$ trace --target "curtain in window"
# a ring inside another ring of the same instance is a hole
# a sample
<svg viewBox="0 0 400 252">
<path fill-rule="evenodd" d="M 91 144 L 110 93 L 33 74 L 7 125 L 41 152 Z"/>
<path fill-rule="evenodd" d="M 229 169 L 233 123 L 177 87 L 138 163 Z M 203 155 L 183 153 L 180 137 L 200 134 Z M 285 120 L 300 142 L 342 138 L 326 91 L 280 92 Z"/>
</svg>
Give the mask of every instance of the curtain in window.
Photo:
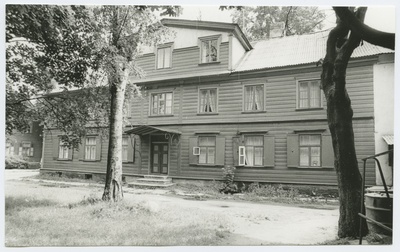
<svg viewBox="0 0 400 252">
<path fill-rule="evenodd" d="M 172 93 L 168 93 L 164 96 L 166 96 L 165 113 L 166 114 L 172 114 Z"/>
<path fill-rule="evenodd" d="M 245 138 L 246 158 L 246 165 L 251 166 L 258 165 L 262 165 L 263 153 L 263 137 L 259 136 L 249 136 Z"/>
<path fill-rule="evenodd" d="M 200 93 L 200 108 L 199 112 L 202 113 L 206 112 L 206 107 L 207 105 L 206 100 L 207 94 L 207 90 L 201 90 Z"/>
<path fill-rule="evenodd" d="M 261 86 L 256 86 L 252 88 L 255 88 L 255 104 L 256 106 L 254 110 L 262 110 L 263 106 L 263 87 Z"/>
<path fill-rule="evenodd" d="M 86 138 L 85 153 L 85 159 L 90 160 L 95 160 L 96 158 L 96 138 L 94 137 L 88 137 Z"/>
<path fill-rule="evenodd" d="M 321 97 L 320 98 L 321 92 L 319 86 L 319 82 L 317 81 L 314 81 L 310 82 L 310 107 L 320 107 Z"/>
<path fill-rule="evenodd" d="M 253 90 L 251 86 L 246 86 L 245 89 L 245 101 L 246 101 L 245 105 L 245 109 L 246 111 L 250 111 L 253 110 L 253 106 L 254 100 Z"/>
<path fill-rule="evenodd" d="M 68 159 L 68 148 L 61 143 L 60 142 L 59 149 L 59 158 L 62 159 Z"/>
<path fill-rule="evenodd" d="M 215 112 L 216 110 L 216 91 L 215 89 L 211 89 L 210 91 L 209 89 L 209 112 Z"/>
</svg>

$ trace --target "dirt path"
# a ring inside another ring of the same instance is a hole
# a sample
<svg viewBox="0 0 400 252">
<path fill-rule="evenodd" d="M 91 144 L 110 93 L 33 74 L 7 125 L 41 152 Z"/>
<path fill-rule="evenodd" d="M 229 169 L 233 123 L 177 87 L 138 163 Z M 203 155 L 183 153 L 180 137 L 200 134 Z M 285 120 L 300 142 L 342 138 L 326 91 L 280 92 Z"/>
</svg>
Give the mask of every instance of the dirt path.
<svg viewBox="0 0 400 252">
<path fill-rule="evenodd" d="M 303 208 L 284 205 L 266 204 L 215 200 L 197 201 L 163 195 L 162 191 L 142 190 L 127 190 L 124 196 L 126 201 L 147 204 L 154 211 L 161 211 L 167 208 L 176 208 L 178 213 L 180 208 L 193 209 L 193 214 L 200 211 L 218 215 L 229 220 L 228 226 L 232 236 L 222 245 L 238 245 L 299 244 L 315 244 L 335 239 L 337 231 L 337 225 L 339 213 L 337 209 L 330 210 Z M 21 181 L 21 177 L 34 175 L 33 172 L 25 172 L 22 176 L 18 176 L 16 171 L 12 169 L 12 173 L 5 172 L 6 181 L 5 196 L 32 196 L 40 199 L 44 198 L 60 202 L 62 204 L 74 203 L 92 195 L 100 196 L 102 192 L 102 187 L 96 186 L 82 186 L 55 184 L 32 181 Z"/>
</svg>

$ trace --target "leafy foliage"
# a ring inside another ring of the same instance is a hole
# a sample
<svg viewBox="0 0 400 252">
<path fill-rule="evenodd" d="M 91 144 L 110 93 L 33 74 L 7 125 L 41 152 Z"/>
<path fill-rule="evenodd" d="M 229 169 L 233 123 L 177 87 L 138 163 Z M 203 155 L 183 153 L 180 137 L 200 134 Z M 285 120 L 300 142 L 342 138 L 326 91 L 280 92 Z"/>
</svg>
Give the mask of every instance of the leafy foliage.
<svg viewBox="0 0 400 252">
<path fill-rule="evenodd" d="M 29 167 L 29 163 L 27 160 L 20 156 L 16 155 L 6 155 L 5 158 L 5 169 L 28 169 Z"/>
<path fill-rule="evenodd" d="M 284 30 L 286 35 L 291 35 L 308 33 L 322 28 L 322 22 L 325 18 L 325 13 L 316 7 L 285 6 L 261 6 L 251 7 L 247 6 L 242 8 L 236 8 L 236 11 L 232 15 L 233 22 L 238 23 L 239 25 L 250 41 L 254 41 L 269 38 L 272 25 L 281 22 L 285 23 Z"/>
<path fill-rule="evenodd" d="M 77 147 L 82 136 L 86 134 L 86 126 L 108 126 L 110 113 L 110 81 L 119 74 L 114 62 L 127 66 L 130 76 L 143 77 L 145 73 L 136 65 L 135 60 L 141 53 L 141 48 L 146 45 L 153 45 L 159 42 L 168 32 L 158 20 L 153 11 L 159 12 L 160 15 L 175 15 L 180 13 L 178 6 L 73 6 L 51 5 L 6 5 L 6 133 L 11 134 L 13 130 L 24 131 L 28 126 L 30 121 L 40 121 L 47 129 L 58 128 L 64 132 L 62 139 L 66 145 Z M 131 100 L 141 93 L 135 85 L 129 84 L 125 96 L 125 109 Z"/>
<path fill-rule="evenodd" d="M 220 190 L 220 192 L 225 193 L 236 193 L 238 192 L 238 188 L 235 182 L 234 183 L 235 171 L 236 168 L 233 166 L 226 166 L 222 168 L 223 174 L 222 179 L 223 177 L 223 184 Z"/>
</svg>

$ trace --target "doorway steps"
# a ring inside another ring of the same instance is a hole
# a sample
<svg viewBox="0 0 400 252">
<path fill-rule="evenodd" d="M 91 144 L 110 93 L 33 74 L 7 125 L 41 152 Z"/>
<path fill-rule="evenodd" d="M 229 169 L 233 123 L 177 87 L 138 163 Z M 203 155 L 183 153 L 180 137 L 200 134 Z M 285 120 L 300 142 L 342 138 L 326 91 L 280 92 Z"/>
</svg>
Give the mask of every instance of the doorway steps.
<svg viewBox="0 0 400 252">
<path fill-rule="evenodd" d="M 169 176 L 153 175 L 144 175 L 144 178 L 140 178 L 134 181 L 128 183 L 128 187 L 138 186 L 145 187 L 168 187 L 174 185 L 172 182 L 172 178 L 167 177 Z"/>
</svg>

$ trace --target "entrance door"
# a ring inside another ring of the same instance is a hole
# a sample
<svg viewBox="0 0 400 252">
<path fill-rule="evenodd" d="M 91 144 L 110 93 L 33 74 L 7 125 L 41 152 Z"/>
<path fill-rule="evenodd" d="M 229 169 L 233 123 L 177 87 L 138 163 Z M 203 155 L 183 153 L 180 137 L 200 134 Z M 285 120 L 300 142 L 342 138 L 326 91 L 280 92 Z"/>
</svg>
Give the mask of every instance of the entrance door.
<svg viewBox="0 0 400 252">
<path fill-rule="evenodd" d="M 152 144 L 151 169 L 151 173 L 158 174 L 168 174 L 168 143 L 154 143 Z"/>
</svg>

